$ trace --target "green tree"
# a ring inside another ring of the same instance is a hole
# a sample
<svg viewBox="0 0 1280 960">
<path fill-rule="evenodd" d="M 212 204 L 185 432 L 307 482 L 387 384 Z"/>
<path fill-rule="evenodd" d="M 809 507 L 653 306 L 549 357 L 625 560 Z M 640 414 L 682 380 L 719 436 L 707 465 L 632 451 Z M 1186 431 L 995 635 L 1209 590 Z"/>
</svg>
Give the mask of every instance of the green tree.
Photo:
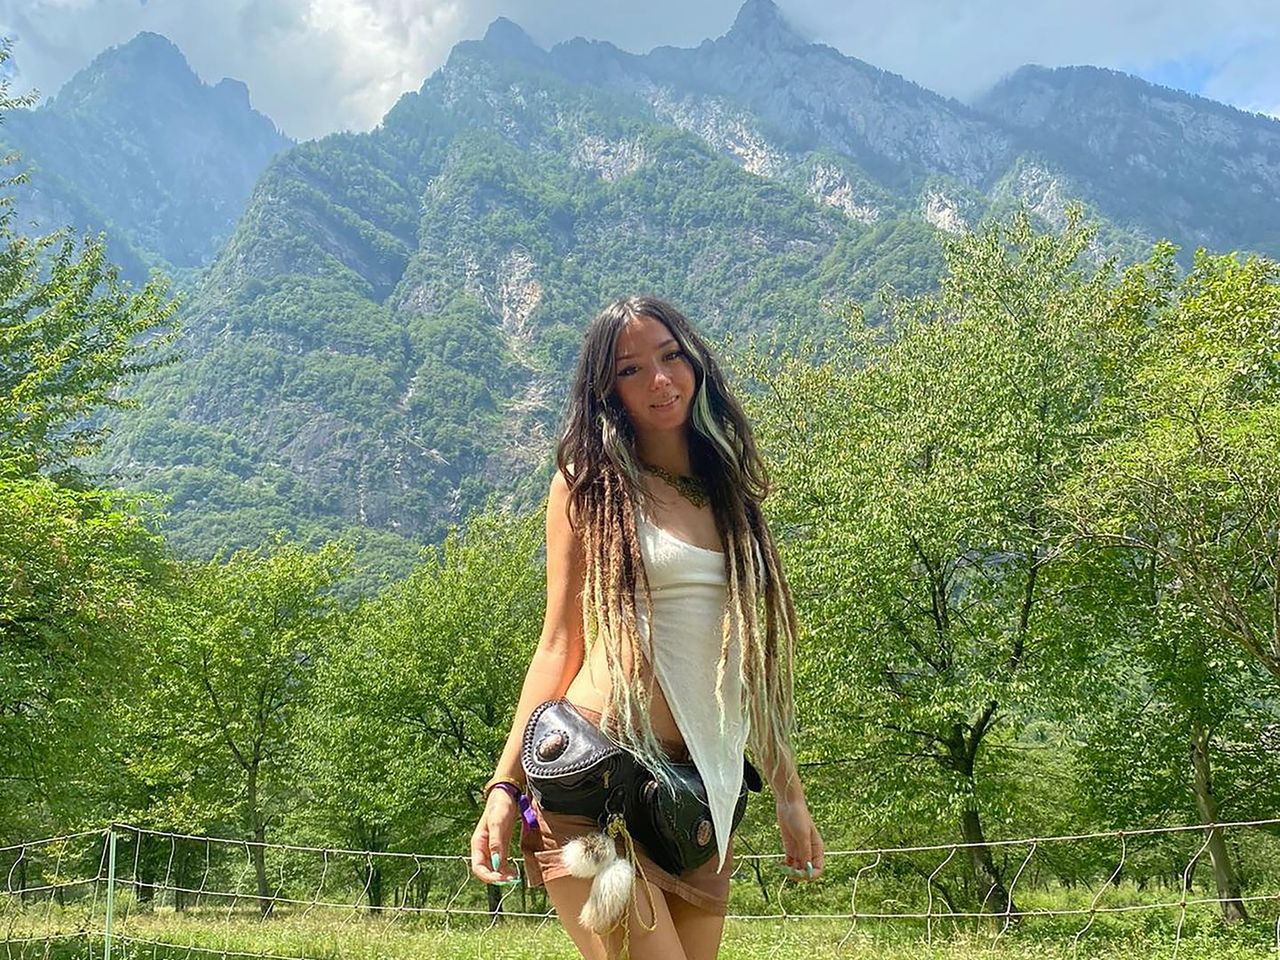
<svg viewBox="0 0 1280 960">
<path fill-rule="evenodd" d="M 858 778 L 861 807 L 880 811 L 881 824 L 954 816 L 967 854 L 977 900 L 996 912 L 1015 909 L 987 843 L 983 817 L 1008 818 L 988 743 L 1015 737 L 1027 720 L 1087 689 L 1087 644 L 1105 610 L 1078 610 L 1070 605 L 1072 568 L 1059 549 L 1065 530 L 1048 505 L 1080 455 L 1093 406 L 1111 382 L 1108 361 L 1129 332 L 1112 321 L 1112 271 L 1086 267 L 1092 234 L 1075 213 L 1061 234 L 1037 234 L 1025 214 L 947 243 L 947 274 L 937 295 L 891 302 L 892 328 L 884 332 L 854 324 L 847 339 L 824 346 L 822 363 L 805 356 L 755 366 L 772 396 L 757 412 L 775 470 L 774 512 L 784 537 L 806 633 L 798 678 L 809 742 L 820 744 L 812 760 L 827 763 L 855 754 L 866 775 Z"/>
<path fill-rule="evenodd" d="M 1066 502 L 1083 536 L 1100 543 L 1117 545 L 1148 553 L 1216 630 L 1280 680 L 1280 323 L 1280 264 L 1263 259 L 1197 254 L 1192 272 L 1178 285 L 1173 278 L 1173 247 L 1162 246 L 1146 269 L 1136 274 L 1155 320 L 1152 333 L 1141 346 L 1125 398 L 1103 410 L 1096 428 L 1109 439 L 1092 447 L 1080 478 Z"/>
<path fill-rule="evenodd" d="M 101 437 L 90 421 L 101 408 L 126 404 L 122 391 L 136 374 L 157 361 L 172 332 L 173 304 L 166 302 L 164 281 L 156 280 L 137 294 L 120 285 L 99 241 L 76 242 L 65 230 L 34 239 L 15 231 L 12 196 L 0 194 L 0 833 L 29 829 L 38 818 L 52 817 L 61 823 L 89 817 L 112 704 L 130 695 L 138 636 L 137 613 L 148 606 L 159 578 L 161 547 L 137 498 L 94 488 L 71 470 L 54 477 L 39 471 L 65 467 L 70 456 L 90 450 Z M 0 80 L 0 115 L 31 102 L 29 98 L 9 98 L 6 81 Z M 0 179 L 3 192 L 24 178 Z M 0 65 L 9 57 L 8 45 L 0 45 Z"/>
<path fill-rule="evenodd" d="M 1212 825 L 1222 819 L 1210 750 L 1216 735 L 1234 718 L 1237 729 L 1275 700 L 1275 679 L 1280 678 L 1280 325 L 1280 264 L 1198 253 L 1191 273 L 1179 282 L 1175 276 L 1172 246 L 1161 245 L 1148 263 L 1131 273 L 1132 302 L 1141 303 L 1150 323 L 1129 365 L 1125 392 L 1099 409 L 1093 431 L 1099 439 L 1087 449 L 1079 476 L 1063 493 L 1060 506 L 1085 542 L 1134 554 L 1132 569 L 1155 614 L 1155 633 L 1142 652 L 1157 679 L 1156 692 L 1173 693 L 1177 723 L 1189 747 L 1191 762 L 1187 775 L 1201 822 Z M 1247 917 L 1239 879 L 1220 830 L 1211 830 L 1207 843 L 1225 916 L 1230 922 Z M 1269 674 L 1272 683 L 1262 682 L 1222 644 L 1232 645 Z"/>
<path fill-rule="evenodd" d="M 1107 672 L 1114 692 L 1109 709 L 1101 706 L 1086 721 L 1087 743 L 1079 758 L 1091 801 L 1111 825 L 1124 828 L 1199 818 L 1203 823 L 1267 818 L 1280 798 L 1280 760 L 1264 747 L 1262 731 L 1277 721 L 1277 704 L 1257 698 L 1256 691 L 1266 672 L 1213 635 L 1194 603 L 1150 576 L 1159 568 L 1147 561 L 1129 582 L 1134 588 L 1127 600 L 1127 623 L 1107 643 L 1107 659 L 1117 668 Z M 1224 917 L 1230 922 L 1247 918 L 1239 872 L 1221 831 L 1211 831 L 1205 838 Z M 1123 582 L 1126 557 L 1108 558 L 1119 563 L 1115 578 Z M 1199 845 L 1200 836 L 1187 839 Z"/>
<path fill-rule="evenodd" d="M 200 780 L 171 798 L 183 805 L 200 796 L 199 810 L 229 814 L 248 834 L 260 905 L 264 916 L 272 909 L 263 848 L 269 832 L 288 812 L 296 795 L 293 752 L 297 747 L 296 716 L 309 695 L 317 657 L 325 650 L 337 648 L 346 621 L 332 593 L 349 561 L 348 551 L 334 543 L 313 551 L 277 540 L 261 551 L 240 550 L 226 559 L 186 568 L 166 612 L 167 629 L 157 643 L 152 672 L 150 722 L 161 731 L 145 761 L 146 771 L 157 783 L 173 782 L 173 775 L 199 773 Z"/>
<path fill-rule="evenodd" d="M 159 540 L 148 529 L 134 499 L 110 492 L 70 489 L 42 476 L 26 476 L 0 464 L 0 836 L 30 835 L 48 817 L 58 824 L 88 820 L 102 772 L 103 748 L 109 738 L 111 705 L 134 694 L 139 656 L 138 614 L 151 603 L 162 574 Z"/>
<path fill-rule="evenodd" d="M 328 650 L 318 669 L 315 690 L 299 739 L 309 804 L 297 819 L 320 840 L 376 850 L 393 848 L 456 853 L 462 850 L 478 812 L 478 793 L 506 736 L 522 677 L 541 623 L 543 571 L 537 555 L 542 543 L 541 514 L 514 515 L 491 510 L 474 516 L 463 531 L 453 531 L 411 575 L 359 609 L 349 639 Z M 380 905 L 384 879 L 374 866 L 363 880 L 372 904 Z"/>
<path fill-rule="evenodd" d="M 159 352 L 174 336 L 169 320 L 177 303 L 166 299 L 167 282 L 158 278 L 136 293 L 118 283 L 116 268 L 105 260 L 105 249 L 100 240 L 79 241 L 63 233 L 30 239 L 12 232 L 12 207 L 0 198 L 0 353 L 6 360 L 0 368 L 0 441 L 10 457 L 19 456 L 40 467 L 63 465 L 69 458 L 92 452 L 101 443 L 102 431 L 88 416 L 101 408 L 128 406 L 132 402 L 116 394 L 118 385 L 165 361 Z"/>
</svg>

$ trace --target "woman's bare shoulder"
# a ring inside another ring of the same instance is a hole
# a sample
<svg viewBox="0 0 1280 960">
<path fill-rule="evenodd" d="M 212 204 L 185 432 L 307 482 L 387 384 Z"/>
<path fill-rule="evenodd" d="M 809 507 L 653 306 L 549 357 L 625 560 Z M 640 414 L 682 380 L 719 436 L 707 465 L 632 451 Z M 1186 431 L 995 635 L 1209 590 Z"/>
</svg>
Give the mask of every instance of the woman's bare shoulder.
<svg viewBox="0 0 1280 960">
<path fill-rule="evenodd" d="M 552 502 L 558 501 L 562 503 L 568 500 L 572 487 L 570 476 L 572 469 L 572 465 L 568 465 L 566 469 L 557 468 L 553 473 L 550 483 L 549 497 Z"/>
<path fill-rule="evenodd" d="M 548 517 L 548 523 L 562 524 L 564 530 L 570 530 L 573 525 L 570 520 L 572 513 L 572 482 L 569 475 L 563 470 L 558 468 L 554 472 L 550 482 L 547 505 Z M 572 465 L 568 469 L 572 472 Z"/>
</svg>

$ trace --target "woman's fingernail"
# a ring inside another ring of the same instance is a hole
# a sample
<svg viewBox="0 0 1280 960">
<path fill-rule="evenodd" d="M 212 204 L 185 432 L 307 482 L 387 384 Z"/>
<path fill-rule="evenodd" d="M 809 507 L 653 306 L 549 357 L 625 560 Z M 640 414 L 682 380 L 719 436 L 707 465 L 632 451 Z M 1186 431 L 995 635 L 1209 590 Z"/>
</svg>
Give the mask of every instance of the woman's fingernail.
<svg viewBox="0 0 1280 960">
<path fill-rule="evenodd" d="M 811 878 L 814 874 L 814 869 L 813 865 L 811 861 L 806 861 L 806 875 Z"/>
<path fill-rule="evenodd" d="M 495 852 L 491 854 L 490 860 L 492 869 L 496 871 L 500 865 L 501 859 L 499 854 Z"/>
</svg>

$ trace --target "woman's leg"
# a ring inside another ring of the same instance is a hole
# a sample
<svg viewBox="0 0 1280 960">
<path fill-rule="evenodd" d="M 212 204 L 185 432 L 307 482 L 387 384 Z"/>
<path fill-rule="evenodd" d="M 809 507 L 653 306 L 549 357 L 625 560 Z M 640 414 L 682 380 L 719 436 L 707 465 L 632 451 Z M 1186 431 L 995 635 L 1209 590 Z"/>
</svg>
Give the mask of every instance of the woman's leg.
<svg viewBox="0 0 1280 960">
<path fill-rule="evenodd" d="M 632 960 L 686 960 L 685 952 L 672 920 L 671 910 L 664 892 L 652 885 L 653 916 L 641 880 L 637 878 L 637 886 L 631 899 L 629 922 L 629 953 Z M 585 960 L 609 960 L 619 955 L 623 937 L 622 928 L 617 928 L 603 939 L 582 926 L 578 917 L 590 891 L 590 880 L 583 878 L 563 877 L 546 881 L 547 892 L 561 922 Z M 678 898 L 671 896 L 672 903 L 678 902 Z"/>
<path fill-rule="evenodd" d="M 668 900 L 669 912 L 678 938 L 683 948 L 686 960 L 714 960 L 719 949 L 726 917 L 698 907 L 679 897 L 672 895 Z"/>
</svg>

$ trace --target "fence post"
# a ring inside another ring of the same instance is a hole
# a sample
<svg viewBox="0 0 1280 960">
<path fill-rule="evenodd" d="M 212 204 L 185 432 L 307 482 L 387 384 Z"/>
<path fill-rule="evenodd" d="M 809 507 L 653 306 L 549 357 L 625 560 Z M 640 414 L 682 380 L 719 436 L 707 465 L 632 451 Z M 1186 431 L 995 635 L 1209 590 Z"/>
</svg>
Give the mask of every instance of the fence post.
<svg viewBox="0 0 1280 960">
<path fill-rule="evenodd" d="M 106 900 L 105 938 L 104 947 L 104 960 L 111 960 L 112 954 L 112 942 L 116 865 L 116 833 L 113 825 L 108 827 L 108 870 Z"/>
</svg>

